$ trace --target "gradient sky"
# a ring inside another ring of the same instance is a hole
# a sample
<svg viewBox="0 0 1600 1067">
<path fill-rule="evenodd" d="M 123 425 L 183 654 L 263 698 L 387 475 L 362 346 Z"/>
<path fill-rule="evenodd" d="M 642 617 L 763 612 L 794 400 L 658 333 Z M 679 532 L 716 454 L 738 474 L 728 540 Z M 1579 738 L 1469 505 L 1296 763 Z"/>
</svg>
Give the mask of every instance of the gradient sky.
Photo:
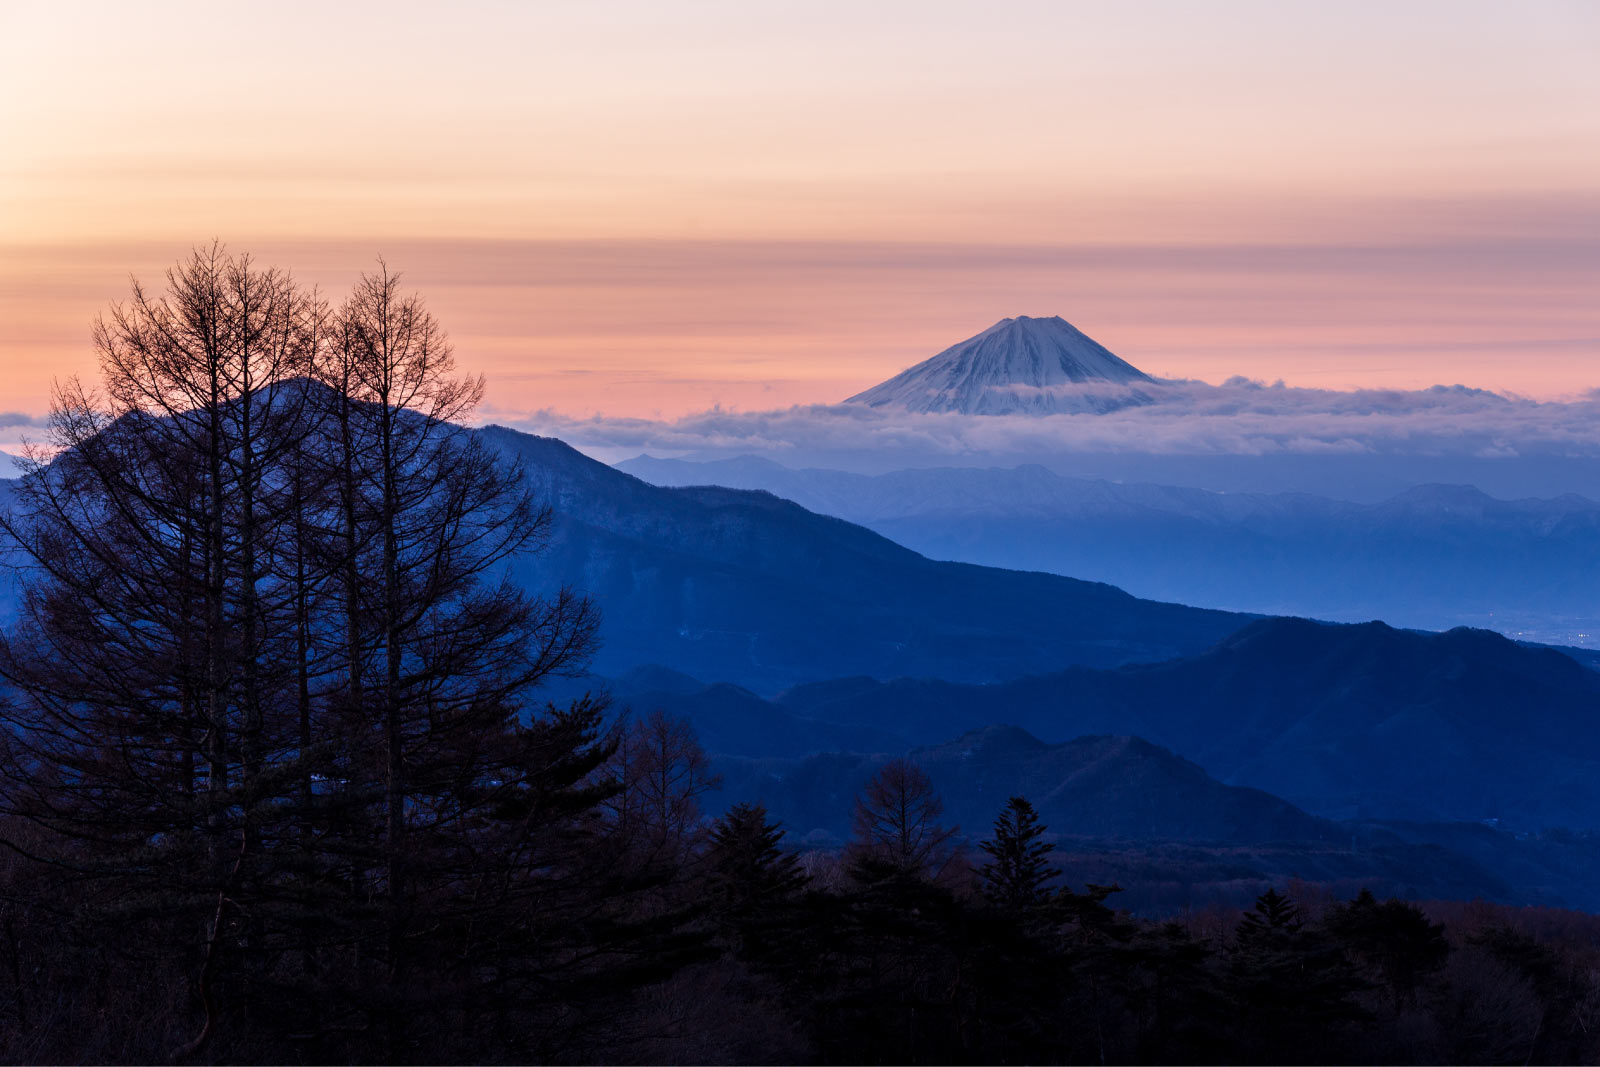
<svg viewBox="0 0 1600 1067">
<path fill-rule="evenodd" d="M 841 399 L 1011 314 L 1061 314 L 1148 372 L 1216 381 L 1235 373 L 1314 386 L 1469 384 L 1549 397 L 1600 385 L 1600 4 L 1572 2 L 1296 3 L 1213 0 L 1189 3 L 700 3 L 70 4 L 0 0 L 0 411 L 42 411 L 53 377 L 93 373 L 90 322 L 137 275 L 150 281 L 195 243 L 218 238 L 337 293 L 380 252 L 423 292 L 455 340 L 462 367 L 490 375 L 489 414 L 508 416 L 548 407 L 575 414 L 676 415 L 719 404 L 746 409 Z"/>
</svg>

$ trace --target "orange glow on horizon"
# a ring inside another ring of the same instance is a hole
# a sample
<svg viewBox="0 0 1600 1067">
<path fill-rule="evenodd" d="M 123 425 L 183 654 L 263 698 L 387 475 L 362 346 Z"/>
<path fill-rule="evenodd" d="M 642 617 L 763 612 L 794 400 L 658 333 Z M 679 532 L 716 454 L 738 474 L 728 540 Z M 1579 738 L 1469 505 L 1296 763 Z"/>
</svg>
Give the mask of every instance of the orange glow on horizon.
<svg viewBox="0 0 1600 1067">
<path fill-rule="evenodd" d="M 538 409 L 671 416 L 720 404 L 748 409 L 839 400 L 1011 314 L 1060 314 L 1151 373 L 1217 380 L 1233 374 L 1319 386 L 1466 384 L 1550 397 L 1600 384 L 1600 160 L 1600 9 L 1559 0 L 1516 6 L 1469 2 L 1316 9 L 1248 0 L 1103 9 L 1040 3 L 768 6 L 553 2 L 539 5 L 285 5 L 271 21 L 201 3 L 11 5 L 0 20 L 0 410 L 42 411 L 53 379 L 95 370 L 87 342 L 93 316 L 125 293 L 130 272 L 150 283 L 192 244 L 216 237 L 338 293 L 381 252 L 426 296 L 454 338 L 462 366 L 489 375 L 492 415 Z"/>
</svg>

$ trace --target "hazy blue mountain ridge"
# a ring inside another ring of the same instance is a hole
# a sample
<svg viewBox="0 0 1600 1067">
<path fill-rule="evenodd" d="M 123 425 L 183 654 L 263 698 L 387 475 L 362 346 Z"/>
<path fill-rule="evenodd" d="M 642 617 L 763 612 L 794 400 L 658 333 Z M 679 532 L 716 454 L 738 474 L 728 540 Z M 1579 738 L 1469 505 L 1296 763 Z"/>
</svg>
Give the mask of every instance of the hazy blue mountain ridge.
<svg viewBox="0 0 1600 1067">
<path fill-rule="evenodd" d="M 610 676 L 643 664 L 666 664 L 685 673 L 770 693 L 804 682 L 854 674 L 943 677 L 971 681 L 997 681 L 1072 665 L 1158 661 L 1203 650 L 1249 621 L 1249 616 L 1139 600 L 1112 586 L 1049 575 L 930 560 L 877 534 L 836 518 L 819 515 L 769 493 L 719 488 L 661 488 L 597 462 L 556 440 L 495 427 L 482 431 L 491 442 L 522 461 L 535 490 L 556 508 L 556 523 L 547 553 L 519 563 L 518 577 L 530 588 L 543 591 L 565 582 L 594 595 L 605 614 L 596 672 Z"/>
<path fill-rule="evenodd" d="M 1498 819 L 1517 826 L 1600 828 L 1600 676 L 1557 651 L 1520 646 L 1494 633 L 1466 630 L 1427 635 L 1396 630 L 1383 624 L 1339 625 L 1272 618 L 1252 624 L 1198 657 L 1110 670 L 1075 669 L 996 685 L 973 686 L 912 679 L 796 687 L 776 702 L 789 713 L 894 732 L 917 744 L 993 723 L 1014 723 L 1048 741 L 1110 731 L 1138 735 L 1196 761 L 1226 783 L 1265 789 L 1325 818 Z"/>
<path fill-rule="evenodd" d="M 1452 821 L 1492 820 L 1527 830 L 1551 827 L 1600 828 L 1600 676 L 1555 650 L 1523 647 L 1485 630 L 1422 635 L 1374 624 L 1342 625 L 1275 618 L 1252 624 L 1196 657 L 1103 670 L 1076 668 L 995 684 L 958 684 L 930 679 L 850 677 L 796 686 L 769 701 L 687 681 L 669 688 L 656 681 L 613 683 L 618 700 L 640 712 L 660 707 L 702 728 L 709 750 L 744 757 L 796 757 L 837 749 L 895 753 L 992 726 L 1016 726 L 1051 744 L 1090 734 L 1134 734 L 1191 759 L 1227 784 L 1263 789 L 1323 818 Z M 844 731 L 854 731 L 866 741 L 843 742 Z"/>
<path fill-rule="evenodd" d="M 1048 744 L 1017 727 L 995 724 L 944 742 L 912 749 L 910 755 L 933 779 L 945 804 L 945 821 L 981 838 L 1011 795 L 1026 795 L 1056 833 L 1079 836 L 1248 843 L 1272 841 L 1336 841 L 1345 835 L 1331 823 L 1312 816 L 1262 791 L 1225 785 L 1182 757 L 1136 737 L 1101 735 Z M 788 770 L 775 777 L 767 760 L 720 760 L 727 795 L 760 800 L 799 832 L 822 829 L 843 839 L 849 837 L 852 801 L 873 771 L 897 753 L 828 752 L 789 762 Z"/>
<path fill-rule="evenodd" d="M 714 488 L 664 490 L 593 460 L 558 441 L 493 426 L 479 432 L 522 463 L 534 491 L 556 511 L 548 552 L 517 559 L 513 574 L 527 589 L 546 593 L 567 584 L 592 595 L 603 611 L 602 645 L 593 669 L 609 676 L 646 664 L 665 663 L 693 675 L 772 693 L 804 681 L 859 673 L 995 681 L 1078 664 L 1106 665 L 1161 660 L 1202 650 L 1249 620 L 1248 616 L 1140 600 L 1107 584 L 930 560 L 856 525 L 809 511 L 768 493 Z M 0 583 L 0 618 L 15 597 L 8 583 Z"/>
<path fill-rule="evenodd" d="M 1600 840 L 1570 834 L 1518 835 L 1477 824 L 1357 821 L 1339 822 L 1318 818 L 1267 792 L 1222 784 L 1186 758 L 1136 737 L 1099 735 L 1050 745 L 1013 726 L 991 726 L 909 752 L 928 774 L 945 805 L 940 823 L 956 829 L 975 860 L 977 843 L 991 835 L 994 817 L 1011 795 L 1026 795 L 1039 811 L 1069 885 L 1120 884 L 1129 889 L 1117 902 L 1151 915 L 1215 905 L 1245 906 L 1264 889 L 1304 880 L 1344 897 L 1364 889 L 1410 899 L 1489 899 L 1508 903 L 1600 907 Z M 831 847 L 849 838 L 852 801 L 889 754 L 827 752 L 796 759 L 713 758 L 723 786 L 705 799 L 714 812 L 736 801 L 758 799 L 789 832 L 789 847 Z"/>
<path fill-rule="evenodd" d="M 1592 628 L 1600 635 L 1600 553 L 1600 503 L 1572 493 L 1548 499 L 1499 500 L 1468 486 L 1422 485 L 1371 505 L 1299 493 L 1222 493 L 1183 487 L 1064 477 L 1037 465 L 1008 469 L 926 468 L 872 476 L 817 469 L 792 470 L 755 456 L 700 464 L 641 456 L 618 467 L 661 485 L 713 484 L 766 489 L 812 509 L 860 523 L 931 557 L 1058 573 L 1108 582 L 1142 596 L 1270 614 L 1298 614 L 1349 622 L 1380 618 L 1398 625 L 1435 629 L 1466 625 L 1495 629 L 1548 643 L 1579 644 Z"/>
<path fill-rule="evenodd" d="M 693 723 L 726 779 L 725 798 L 767 800 L 792 827 L 839 837 L 859 783 L 889 755 L 914 749 L 946 791 L 952 817 L 976 834 L 1012 792 L 1032 795 L 1061 833 L 1083 841 L 1175 842 L 1197 851 L 1148 858 L 1150 872 L 1218 879 L 1237 861 L 1240 885 L 1301 872 L 1330 880 L 1382 878 L 1431 891 L 1546 900 L 1491 873 L 1510 835 L 1479 838 L 1452 828 L 1455 851 L 1438 844 L 1432 831 L 1376 828 L 1372 820 L 1500 819 L 1523 827 L 1600 824 L 1600 678 L 1557 652 L 1525 649 L 1481 631 L 1414 635 L 1379 625 L 1334 627 L 1292 619 L 1262 619 L 1139 600 L 1106 584 L 930 560 L 869 531 L 757 490 L 657 487 L 589 459 L 558 441 L 491 427 L 485 437 L 522 461 L 535 490 L 557 510 L 548 552 L 519 562 L 518 578 L 534 591 L 569 584 L 593 593 L 606 615 L 596 672 L 615 676 L 620 706 L 641 714 L 659 708 Z M 1585 846 L 1526 855 L 1521 877 L 1567 888 L 1551 899 L 1575 899 L 1552 867 L 1582 868 Z M 1494 505 L 1453 489 L 1423 499 L 1433 510 L 1479 516 Z M 1264 514 L 1277 502 L 1230 500 L 1216 506 Z M 1214 496 L 1177 496 L 1200 514 Z"/>
</svg>

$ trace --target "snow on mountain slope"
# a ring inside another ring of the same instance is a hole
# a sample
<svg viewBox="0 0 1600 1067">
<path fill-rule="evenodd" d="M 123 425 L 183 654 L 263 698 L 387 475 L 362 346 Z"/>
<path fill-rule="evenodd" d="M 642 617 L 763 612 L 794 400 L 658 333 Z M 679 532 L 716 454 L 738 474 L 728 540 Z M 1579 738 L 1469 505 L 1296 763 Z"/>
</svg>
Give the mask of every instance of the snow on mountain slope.
<svg viewBox="0 0 1600 1067">
<path fill-rule="evenodd" d="M 951 412 L 969 414 L 1045 414 L 1069 412 L 1098 412 L 1152 402 L 1153 397 L 1141 387 L 1159 383 L 1058 317 L 1038 318 L 1022 316 L 1009 318 L 870 389 L 849 398 L 845 403 L 859 403 L 874 407 L 896 407 L 915 412 Z"/>
</svg>

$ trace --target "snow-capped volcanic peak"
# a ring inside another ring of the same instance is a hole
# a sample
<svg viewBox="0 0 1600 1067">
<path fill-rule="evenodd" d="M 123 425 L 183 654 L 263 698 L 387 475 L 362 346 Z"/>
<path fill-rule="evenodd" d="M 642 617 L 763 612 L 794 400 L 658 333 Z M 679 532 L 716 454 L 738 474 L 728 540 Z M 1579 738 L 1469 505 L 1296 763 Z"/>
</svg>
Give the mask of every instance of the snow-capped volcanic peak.
<svg viewBox="0 0 1600 1067">
<path fill-rule="evenodd" d="M 1039 318 L 1023 316 L 1007 319 L 872 388 L 851 397 L 845 402 L 903 408 L 911 411 L 980 414 L 1042 413 L 1100 410 L 1150 402 L 1151 396 L 1133 387 L 1156 382 L 1058 316 Z"/>
</svg>

